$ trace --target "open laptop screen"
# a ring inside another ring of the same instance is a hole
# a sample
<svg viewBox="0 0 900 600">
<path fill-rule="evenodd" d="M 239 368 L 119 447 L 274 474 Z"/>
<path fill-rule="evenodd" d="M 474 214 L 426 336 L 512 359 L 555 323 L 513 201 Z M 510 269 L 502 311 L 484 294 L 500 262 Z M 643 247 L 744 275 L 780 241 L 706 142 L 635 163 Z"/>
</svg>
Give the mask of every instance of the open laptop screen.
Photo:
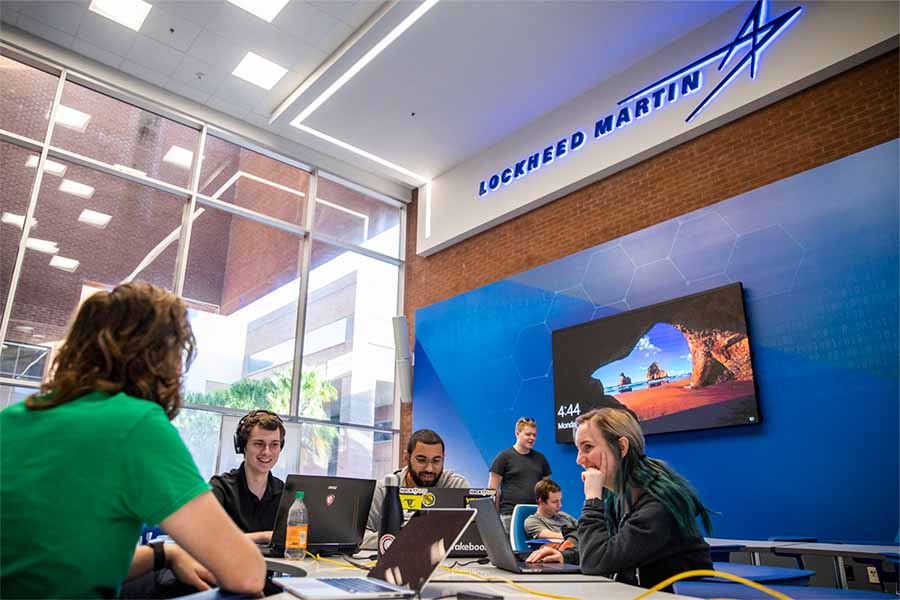
<svg viewBox="0 0 900 600">
<path fill-rule="evenodd" d="M 369 576 L 398 585 L 406 586 L 417 592 L 422 589 L 475 514 L 475 510 L 465 509 L 434 509 L 420 511 L 414 514 L 409 523 L 401 529 L 397 537 L 370 572 Z"/>
</svg>

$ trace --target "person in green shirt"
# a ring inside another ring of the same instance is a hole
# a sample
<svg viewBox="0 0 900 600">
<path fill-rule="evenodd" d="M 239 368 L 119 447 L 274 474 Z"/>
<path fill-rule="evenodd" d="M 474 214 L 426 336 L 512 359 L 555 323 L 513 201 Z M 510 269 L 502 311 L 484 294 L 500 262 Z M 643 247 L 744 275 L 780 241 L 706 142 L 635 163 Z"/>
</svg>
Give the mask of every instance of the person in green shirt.
<svg viewBox="0 0 900 600">
<path fill-rule="evenodd" d="M 264 589 L 265 563 L 254 543 L 244 536 L 215 499 L 171 421 L 182 406 L 182 362 L 193 359 L 194 340 L 184 303 L 171 293 L 146 283 L 129 283 L 89 297 L 80 308 L 64 344 L 57 350 L 51 376 L 38 393 L 0 413 L 0 595 L 4 598 L 52 597 L 115 598 L 123 582 L 167 565 L 182 580 L 204 590 L 211 582 L 231 591 L 253 593 Z M 159 523 L 176 544 L 163 547 L 135 546 L 143 523 Z"/>
</svg>

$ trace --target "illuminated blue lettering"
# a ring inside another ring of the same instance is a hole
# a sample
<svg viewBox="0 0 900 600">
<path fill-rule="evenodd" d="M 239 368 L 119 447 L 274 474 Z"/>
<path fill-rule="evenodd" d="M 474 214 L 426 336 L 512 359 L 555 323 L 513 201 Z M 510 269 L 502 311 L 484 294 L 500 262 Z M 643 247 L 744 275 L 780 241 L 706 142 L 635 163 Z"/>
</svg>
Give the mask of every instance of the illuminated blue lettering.
<svg viewBox="0 0 900 600">
<path fill-rule="evenodd" d="M 545 165 L 552 163 L 554 159 L 553 152 L 554 146 L 550 145 L 543 150 L 542 157 L 542 164 Z"/>
<path fill-rule="evenodd" d="M 570 150 L 574 152 L 580 148 L 584 143 L 586 138 L 584 132 L 579 130 L 575 132 L 572 136 L 570 146 Z"/>
<path fill-rule="evenodd" d="M 556 157 L 561 157 L 565 155 L 568 151 L 567 147 L 568 139 L 564 138 L 559 140 L 556 146 Z"/>
<path fill-rule="evenodd" d="M 686 96 L 699 90 L 702 85 L 702 71 L 698 70 L 691 74 L 684 76 L 681 81 L 681 95 Z"/>
<path fill-rule="evenodd" d="M 529 173 L 534 170 L 538 169 L 540 166 L 540 153 L 538 152 L 530 156 L 527 160 L 527 172 Z"/>
<path fill-rule="evenodd" d="M 514 177 L 517 179 L 523 177 L 526 173 L 524 168 L 527 161 L 527 159 L 524 159 L 516 163 L 514 170 Z"/>
<path fill-rule="evenodd" d="M 635 111 L 634 115 L 637 120 L 650 112 L 649 104 L 650 100 L 649 98 L 642 98 L 636 102 L 635 107 Z"/>
<path fill-rule="evenodd" d="M 621 109 L 617 118 L 616 123 L 616 128 L 623 127 L 621 126 L 626 125 L 631 122 L 631 117 L 630 112 L 627 106 Z"/>
<path fill-rule="evenodd" d="M 671 83 L 668 87 L 667 101 L 670 103 L 677 99 L 677 83 Z"/>
<path fill-rule="evenodd" d="M 479 191 L 478 193 L 479 197 L 483 197 L 487 195 L 488 194 L 488 190 L 486 186 L 486 183 L 483 179 L 480 183 L 479 187 Z"/>
<path fill-rule="evenodd" d="M 507 168 L 502 171 L 500 179 L 504 185 L 508 185 L 512 180 L 512 168 Z"/>
<path fill-rule="evenodd" d="M 596 138 L 598 138 L 608 134 L 614 129 L 613 120 L 613 116 L 614 115 L 610 114 L 595 123 L 594 136 Z"/>
<path fill-rule="evenodd" d="M 494 173 L 489 180 L 488 186 L 491 191 L 498 189 L 500 182 L 500 176 Z"/>
<path fill-rule="evenodd" d="M 662 105 L 662 99 L 666 91 L 666 88 L 660 88 L 651 94 L 653 101 L 653 108 L 656 109 L 660 108 Z"/>
</svg>

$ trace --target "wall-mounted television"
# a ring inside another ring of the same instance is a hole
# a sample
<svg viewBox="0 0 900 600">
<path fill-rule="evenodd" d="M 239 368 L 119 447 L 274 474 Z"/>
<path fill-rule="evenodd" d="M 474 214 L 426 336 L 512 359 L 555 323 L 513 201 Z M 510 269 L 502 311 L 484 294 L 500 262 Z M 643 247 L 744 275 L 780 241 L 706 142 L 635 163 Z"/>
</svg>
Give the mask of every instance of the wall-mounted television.
<svg viewBox="0 0 900 600">
<path fill-rule="evenodd" d="M 625 406 L 637 416 L 646 434 L 705 429 L 760 422 L 741 283 L 729 285 L 553 331 L 552 341 L 557 443 L 573 442 L 574 422 L 579 414 L 604 406 Z"/>
</svg>

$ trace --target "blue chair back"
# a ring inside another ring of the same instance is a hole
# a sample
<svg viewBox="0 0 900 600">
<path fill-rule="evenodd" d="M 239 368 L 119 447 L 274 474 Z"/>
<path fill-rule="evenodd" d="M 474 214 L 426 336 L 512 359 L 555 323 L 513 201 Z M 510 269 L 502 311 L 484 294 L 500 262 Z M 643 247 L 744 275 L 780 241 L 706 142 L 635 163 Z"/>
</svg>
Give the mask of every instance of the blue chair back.
<svg viewBox="0 0 900 600">
<path fill-rule="evenodd" d="M 519 504 L 514 507 L 510 523 L 510 544 L 515 552 L 524 552 L 529 550 L 527 543 L 528 537 L 526 533 L 524 524 L 527 517 L 533 515 L 537 510 L 537 505 L 531 504 Z"/>
</svg>

